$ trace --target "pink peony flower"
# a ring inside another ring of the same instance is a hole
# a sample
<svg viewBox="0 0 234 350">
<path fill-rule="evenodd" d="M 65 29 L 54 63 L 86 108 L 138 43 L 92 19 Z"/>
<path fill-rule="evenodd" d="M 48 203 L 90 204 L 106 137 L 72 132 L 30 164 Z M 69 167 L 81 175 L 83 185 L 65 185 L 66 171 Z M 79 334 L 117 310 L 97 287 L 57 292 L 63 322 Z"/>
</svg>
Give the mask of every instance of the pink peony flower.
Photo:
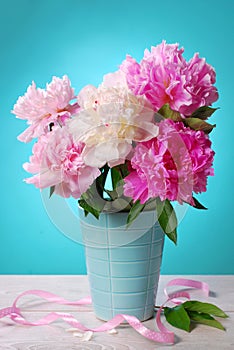
<svg viewBox="0 0 234 350">
<path fill-rule="evenodd" d="M 46 90 L 37 88 L 34 82 L 29 86 L 25 95 L 20 97 L 14 107 L 12 112 L 20 119 L 26 119 L 30 125 L 22 134 L 18 136 L 18 139 L 23 142 L 28 142 L 35 138 L 40 136 L 49 131 L 49 126 L 55 124 L 64 124 L 71 116 L 77 112 L 78 108 L 78 104 L 76 103 L 71 105 L 70 101 L 75 98 L 74 94 L 74 90 L 71 86 L 70 81 L 66 75 L 63 78 L 53 77 L 52 82 L 46 86 Z"/>
<path fill-rule="evenodd" d="M 217 89 L 213 86 L 216 81 L 216 76 L 213 67 L 206 63 L 205 58 L 199 58 L 199 55 L 196 53 L 193 58 L 189 61 L 187 65 L 186 78 L 186 82 L 185 89 L 190 93 L 191 97 L 191 104 L 182 106 L 180 108 L 178 111 L 183 115 L 188 116 L 192 114 L 196 109 L 202 106 L 209 106 L 218 99 L 218 94 Z"/>
<path fill-rule="evenodd" d="M 71 196 L 78 199 L 90 186 L 93 182 L 100 174 L 99 169 L 85 165 L 82 154 L 84 147 L 84 143 L 80 142 L 75 142 L 72 135 L 70 134 L 67 126 L 63 127 L 55 127 L 52 132 L 49 133 L 40 137 L 33 147 L 33 154 L 30 158 L 30 162 L 24 164 L 24 169 L 29 172 L 36 174 L 32 177 L 25 180 L 28 183 L 34 184 L 38 188 L 46 188 L 51 186 L 55 186 L 55 193 L 67 198 Z"/>
<path fill-rule="evenodd" d="M 217 90 L 213 85 L 215 82 L 215 70 L 196 54 L 188 63 L 182 56 L 184 49 L 178 49 L 178 44 L 167 44 L 164 40 L 160 45 L 151 48 L 151 52 L 145 49 L 144 57 L 139 65 L 131 56 L 127 56 L 119 68 L 125 73 L 128 85 L 132 92 L 137 95 L 144 95 L 154 106 L 157 112 L 164 104 L 168 103 L 172 109 L 181 113 L 184 117 L 190 115 L 199 107 L 206 105 L 210 105 L 217 100 L 218 96 Z"/>
<path fill-rule="evenodd" d="M 141 203 L 145 203 L 149 198 L 158 197 L 162 200 L 168 199 L 171 200 L 176 200 L 180 203 L 187 202 L 193 205 L 192 193 L 206 192 L 207 177 L 214 174 L 212 167 L 214 153 L 211 148 L 211 143 L 208 136 L 202 131 L 195 131 L 186 127 L 180 122 L 175 123 L 171 120 L 167 119 L 159 123 L 159 135 L 155 138 L 137 145 L 131 161 L 131 165 L 132 169 L 129 174 L 125 179 L 124 192 L 126 196 L 132 197 L 135 201 L 139 199 Z"/>
</svg>

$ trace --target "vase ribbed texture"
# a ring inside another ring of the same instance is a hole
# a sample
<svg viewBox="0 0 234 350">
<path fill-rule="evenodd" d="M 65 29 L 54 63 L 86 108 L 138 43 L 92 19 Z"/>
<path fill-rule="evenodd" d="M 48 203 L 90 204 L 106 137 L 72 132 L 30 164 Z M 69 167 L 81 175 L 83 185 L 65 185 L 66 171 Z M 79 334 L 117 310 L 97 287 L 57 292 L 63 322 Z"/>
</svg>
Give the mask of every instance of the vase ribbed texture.
<svg viewBox="0 0 234 350">
<path fill-rule="evenodd" d="M 156 219 L 155 211 L 146 211 L 140 214 L 136 221 L 128 228 L 126 228 L 127 213 L 122 212 L 116 213 L 107 213 L 101 214 L 99 221 L 89 215 L 85 218 L 80 208 L 80 223 L 86 255 L 86 264 L 94 310 L 97 317 L 103 320 L 109 320 L 117 314 L 125 314 L 137 316 L 142 322 L 152 317 L 154 313 L 154 307 L 160 271 L 164 239 L 164 234 Z"/>
</svg>

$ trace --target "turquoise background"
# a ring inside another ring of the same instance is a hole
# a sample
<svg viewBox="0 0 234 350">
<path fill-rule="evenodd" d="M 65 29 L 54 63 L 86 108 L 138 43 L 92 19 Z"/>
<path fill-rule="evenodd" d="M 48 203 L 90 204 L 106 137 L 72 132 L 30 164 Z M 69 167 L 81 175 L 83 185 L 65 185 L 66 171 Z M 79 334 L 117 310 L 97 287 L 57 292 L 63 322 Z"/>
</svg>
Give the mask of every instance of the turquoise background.
<svg viewBox="0 0 234 350">
<path fill-rule="evenodd" d="M 217 127 L 212 134 L 213 146 L 216 152 L 215 163 L 215 177 L 209 179 L 208 192 L 199 196 L 199 200 L 208 207 L 209 211 L 197 211 L 191 208 L 187 212 L 179 227 L 179 238 L 177 247 L 167 240 L 165 248 L 162 273 L 167 274 L 234 274 L 234 251 L 233 208 L 233 127 L 233 23 L 234 1 L 197 0 L 193 2 L 183 1 L 153 1 L 147 0 L 121 1 L 37 0 L 0 1 L 0 78 L 1 150 L 0 273 L 5 274 L 74 274 L 85 273 L 85 267 L 83 247 L 65 236 L 53 223 L 48 215 L 39 191 L 22 181 L 27 175 L 22 168 L 22 163 L 28 160 L 31 150 L 32 144 L 21 144 L 15 137 L 25 129 L 24 121 L 15 119 L 10 112 L 19 95 L 23 95 L 27 87 L 33 79 L 41 88 L 55 75 L 60 76 L 68 74 L 77 93 L 85 84 L 99 84 L 104 74 L 115 70 L 128 53 L 138 59 L 142 58 L 144 49 L 159 43 L 164 39 L 169 43 L 179 42 L 185 49 L 185 56 L 188 60 L 196 50 L 215 67 L 220 98 L 216 105 L 221 107 L 212 118 L 212 123 L 217 123 Z"/>
</svg>

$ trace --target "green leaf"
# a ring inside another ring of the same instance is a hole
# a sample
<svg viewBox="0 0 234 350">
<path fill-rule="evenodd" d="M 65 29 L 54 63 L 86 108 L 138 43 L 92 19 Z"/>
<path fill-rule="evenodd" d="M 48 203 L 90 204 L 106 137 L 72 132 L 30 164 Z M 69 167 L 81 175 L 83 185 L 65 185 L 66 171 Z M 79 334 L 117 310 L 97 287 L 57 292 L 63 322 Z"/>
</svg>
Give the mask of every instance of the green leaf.
<svg viewBox="0 0 234 350">
<path fill-rule="evenodd" d="M 166 119 L 172 119 L 174 121 L 182 121 L 182 118 L 179 112 L 175 111 L 170 108 L 169 104 L 166 104 L 162 106 L 158 112 L 158 113 Z"/>
<path fill-rule="evenodd" d="M 207 208 L 200 203 L 194 196 L 193 198 L 194 203 L 193 207 L 197 209 L 207 210 Z"/>
<path fill-rule="evenodd" d="M 180 305 L 173 308 L 165 307 L 164 310 L 164 314 L 168 323 L 177 328 L 184 330 L 188 332 L 190 331 L 190 319 L 186 311 L 183 306 L 183 304 Z"/>
<path fill-rule="evenodd" d="M 218 307 L 216 305 L 208 303 L 192 300 L 188 301 L 185 301 L 187 302 L 183 303 L 185 309 L 190 311 L 194 311 L 198 312 L 211 314 L 211 315 L 219 317 L 226 318 L 228 317 L 228 315 Z"/>
<path fill-rule="evenodd" d="M 85 193 L 83 193 L 78 202 L 80 206 L 84 209 L 86 217 L 87 216 L 89 212 L 90 213 L 96 217 L 98 219 L 100 214 L 102 211 L 106 202 L 103 197 L 104 187 L 109 168 L 110 167 L 106 166 L 104 167 L 103 167 L 101 175 L 97 178 Z"/>
<path fill-rule="evenodd" d="M 123 180 L 129 173 L 126 162 L 123 164 L 119 165 L 112 168 L 111 169 L 111 173 L 112 185 L 114 191 L 120 184 L 123 184 Z"/>
<path fill-rule="evenodd" d="M 184 124 L 194 130 L 201 130 L 208 134 L 209 133 L 211 132 L 216 125 L 214 125 L 210 124 L 205 121 L 198 118 L 191 117 L 189 118 L 183 119 Z"/>
<path fill-rule="evenodd" d="M 221 330 L 225 330 L 225 329 L 221 323 L 213 318 L 212 316 L 206 313 L 201 313 L 194 311 L 188 311 L 189 316 L 192 321 L 202 324 L 208 325 L 208 326 L 217 328 Z"/>
<path fill-rule="evenodd" d="M 117 167 L 113 167 L 112 169 L 111 167 L 111 175 L 113 190 L 115 190 L 118 185 L 121 181 L 122 179 L 122 175 L 120 171 Z"/>
<path fill-rule="evenodd" d="M 106 179 L 110 168 L 109 169 L 108 165 L 105 165 L 101 170 L 101 174 L 95 181 L 91 187 L 95 186 L 96 189 L 100 197 L 103 198 L 103 194 L 105 186 Z"/>
<path fill-rule="evenodd" d="M 177 220 L 175 211 L 169 200 L 161 201 L 160 198 L 156 198 L 156 209 L 159 223 L 163 230 L 166 235 L 176 244 L 177 242 L 177 229 L 176 231 L 177 225 Z"/>
<path fill-rule="evenodd" d="M 129 171 L 128 169 L 127 162 L 125 162 L 125 163 L 118 166 L 121 172 L 122 178 L 125 178 L 128 174 L 129 176 Z"/>
<path fill-rule="evenodd" d="M 104 189 L 104 190 L 108 195 L 112 201 L 116 200 L 118 198 L 118 194 L 116 190 L 110 190 Z"/>
<path fill-rule="evenodd" d="M 211 116 L 218 108 L 214 108 L 207 106 L 203 106 L 199 108 L 194 112 L 192 113 L 191 117 L 194 118 L 198 118 L 202 120 L 205 120 Z"/>
<path fill-rule="evenodd" d="M 81 198 L 82 199 L 78 200 L 79 205 L 84 209 L 84 213 L 86 217 L 89 213 L 90 213 L 98 219 L 99 219 L 100 213 L 101 212 L 97 210 L 86 202 L 85 200 Z"/>
<path fill-rule="evenodd" d="M 145 206 L 145 204 L 141 204 L 139 200 L 137 200 L 132 206 L 129 212 L 127 220 L 127 227 L 129 227 L 132 223 L 138 216 L 141 213 Z"/>
<path fill-rule="evenodd" d="M 55 190 L 55 186 L 51 186 L 50 189 L 49 199 L 50 197 L 51 199 L 51 197 L 53 194 Z"/>
</svg>

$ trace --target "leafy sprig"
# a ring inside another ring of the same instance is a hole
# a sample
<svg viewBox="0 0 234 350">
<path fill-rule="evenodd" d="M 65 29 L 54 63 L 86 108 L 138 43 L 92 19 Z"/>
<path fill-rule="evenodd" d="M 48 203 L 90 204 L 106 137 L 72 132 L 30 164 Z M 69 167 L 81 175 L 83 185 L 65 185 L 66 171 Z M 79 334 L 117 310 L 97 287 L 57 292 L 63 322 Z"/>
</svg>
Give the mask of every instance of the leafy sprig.
<svg viewBox="0 0 234 350">
<path fill-rule="evenodd" d="M 176 122 L 178 121 L 183 122 L 185 126 L 189 127 L 194 130 L 201 130 L 208 134 L 209 133 L 214 129 L 216 125 L 215 124 L 211 124 L 206 121 L 217 109 L 218 108 L 213 108 L 208 106 L 204 106 L 199 108 L 194 112 L 193 112 L 191 116 L 187 116 L 186 118 L 182 118 L 179 112 L 174 111 L 170 108 L 169 104 L 164 104 L 158 112 L 164 119 L 171 119 Z"/>
<path fill-rule="evenodd" d="M 213 317 L 226 318 L 229 316 L 225 312 L 215 305 L 213 304 L 198 301 L 194 300 L 190 300 L 183 303 L 174 307 L 164 307 L 164 314 L 168 323 L 177 328 L 190 332 L 192 328 L 192 324 L 201 323 L 199 324 L 204 324 L 208 326 L 217 328 L 221 330 L 225 330 L 224 326 L 217 320 Z"/>
</svg>

